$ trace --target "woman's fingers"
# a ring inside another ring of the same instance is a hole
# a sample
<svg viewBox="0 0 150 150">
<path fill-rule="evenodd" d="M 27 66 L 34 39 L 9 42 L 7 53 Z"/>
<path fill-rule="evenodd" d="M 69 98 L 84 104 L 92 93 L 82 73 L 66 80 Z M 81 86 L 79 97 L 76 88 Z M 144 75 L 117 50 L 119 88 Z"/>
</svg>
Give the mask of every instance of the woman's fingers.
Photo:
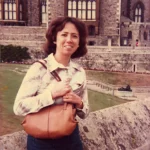
<svg viewBox="0 0 150 150">
<path fill-rule="evenodd" d="M 70 85 L 66 85 L 65 89 L 67 93 L 71 91 L 72 89 Z"/>
</svg>

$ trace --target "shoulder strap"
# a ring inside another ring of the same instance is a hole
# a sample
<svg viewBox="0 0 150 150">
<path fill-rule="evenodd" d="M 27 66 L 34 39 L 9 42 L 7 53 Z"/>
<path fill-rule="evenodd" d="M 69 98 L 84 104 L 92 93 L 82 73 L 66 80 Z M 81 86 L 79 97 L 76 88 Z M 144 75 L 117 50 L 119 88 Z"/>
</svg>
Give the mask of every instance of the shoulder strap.
<svg viewBox="0 0 150 150">
<path fill-rule="evenodd" d="M 58 82 L 62 80 L 61 79 L 55 70 L 51 72 L 51 74 Z M 47 68 L 47 67 L 44 63 L 39 60 L 38 61 L 34 61 L 40 63 L 46 70 Z M 46 60 L 43 61 L 48 62 Z"/>
<path fill-rule="evenodd" d="M 38 62 L 39 63 L 46 69 L 47 69 L 47 67 L 44 63 L 39 60 L 35 61 L 34 63 Z M 44 60 L 45 62 L 47 61 L 45 60 Z"/>
</svg>

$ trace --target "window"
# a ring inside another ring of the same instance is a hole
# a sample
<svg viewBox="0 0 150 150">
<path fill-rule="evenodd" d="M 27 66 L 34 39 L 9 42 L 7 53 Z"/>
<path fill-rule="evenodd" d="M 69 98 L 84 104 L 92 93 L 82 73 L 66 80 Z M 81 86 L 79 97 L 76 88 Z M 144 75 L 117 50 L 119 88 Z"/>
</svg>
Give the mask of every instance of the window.
<svg viewBox="0 0 150 150">
<path fill-rule="evenodd" d="M 76 17 L 83 20 L 96 20 L 96 0 L 69 0 L 67 1 L 68 5 L 68 9 L 67 7 L 68 12 L 68 16 L 72 17 Z"/>
<path fill-rule="evenodd" d="M 91 25 L 88 27 L 88 31 L 89 35 L 95 35 L 95 26 Z"/>
<path fill-rule="evenodd" d="M 127 45 L 127 39 L 124 39 L 123 41 L 123 45 Z"/>
<path fill-rule="evenodd" d="M 145 30 L 143 36 L 144 36 L 144 40 L 147 40 L 147 32 Z"/>
<path fill-rule="evenodd" d="M 128 38 L 126 37 L 122 37 L 121 40 L 121 46 L 128 46 Z"/>
<path fill-rule="evenodd" d="M 42 23 L 47 23 L 47 7 L 46 0 L 42 0 L 40 1 L 41 11 L 41 19 Z"/>
<path fill-rule="evenodd" d="M 96 43 L 94 41 L 90 41 L 89 40 L 88 45 L 94 45 Z"/>
<path fill-rule="evenodd" d="M 143 11 L 143 5 L 140 3 L 139 2 L 136 6 L 134 14 L 135 14 L 134 18 L 135 22 L 143 22 L 143 15 L 144 11 L 143 13 L 144 9 Z"/>
<path fill-rule="evenodd" d="M 128 39 L 132 39 L 132 31 L 128 31 Z"/>
<path fill-rule="evenodd" d="M 17 0 L 19 1 L 15 0 L 0 0 L 0 20 L 23 20 L 22 14 L 23 12 L 23 8 L 22 1 L 24 0 Z"/>
<path fill-rule="evenodd" d="M 19 20 L 23 20 L 23 6 L 22 1 L 20 1 L 19 8 Z"/>
<path fill-rule="evenodd" d="M 4 20 L 16 20 L 16 1 L 14 0 L 4 0 Z"/>
</svg>

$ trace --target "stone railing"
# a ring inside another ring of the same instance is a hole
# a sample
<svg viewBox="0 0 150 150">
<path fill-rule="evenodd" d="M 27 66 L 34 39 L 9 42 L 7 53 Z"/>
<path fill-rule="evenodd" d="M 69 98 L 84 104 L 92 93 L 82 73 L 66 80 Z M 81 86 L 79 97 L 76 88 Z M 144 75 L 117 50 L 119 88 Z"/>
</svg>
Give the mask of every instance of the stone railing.
<svg viewBox="0 0 150 150">
<path fill-rule="evenodd" d="M 91 112 L 87 118 L 83 120 L 79 119 L 78 118 L 79 123 L 79 127 L 81 136 L 84 146 L 84 150 L 140 150 L 150 150 L 150 129 L 149 131 L 150 125 L 150 99 L 145 100 L 137 101 L 136 101 L 109 108 L 102 110 Z M 5 135 L 1 137 L 0 138 L 0 150 L 26 150 L 26 134 L 22 131 L 11 134 Z"/>
<path fill-rule="evenodd" d="M 114 95 L 114 93 L 115 87 L 112 85 L 103 83 L 103 82 L 98 81 L 88 80 L 87 84 L 88 88 L 89 89 L 100 92 L 108 94 Z"/>
<path fill-rule="evenodd" d="M 96 54 L 101 53 L 112 53 L 125 54 L 123 53 L 127 54 L 126 53 L 130 54 L 134 53 L 132 54 L 145 54 L 143 53 L 147 54 L 150 54 L 150 47 L 135 47 L 121 46 L 122 47 L 118 46 L 110 46 L 112 47 L 104 46 L 88 46 L 88 53 L 98 53 Z"/>
<path fill-rule="evenodd" d="M 115 86 L 110 84 L 108 84 L 98 81 L 88 80 L 87 84 L 88 88 L 89 89 L 99 92 L 106 93 L 104 94 L 109 94 L 115 96 L 128 100 L 137 100 L 139 99 L 139 95 L 140 95 L 140 99 L 142 95 L 142 98 L 146 98 L 146 97 L 150 96 L 150 87 L 148 86 L 132 87 L 132 91 L 118 91 L 118 88 L 124 87 L 124 85 L 119 85 Z"/>
</svg>

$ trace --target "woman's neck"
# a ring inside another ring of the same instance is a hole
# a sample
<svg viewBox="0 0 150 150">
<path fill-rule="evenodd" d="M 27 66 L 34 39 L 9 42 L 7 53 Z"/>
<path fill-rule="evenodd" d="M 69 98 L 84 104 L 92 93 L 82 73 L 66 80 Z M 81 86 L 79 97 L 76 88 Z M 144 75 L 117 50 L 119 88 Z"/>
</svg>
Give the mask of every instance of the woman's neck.
<svg viewBox="0 0 150 150">
<path fill-rule="evenodd" d="M 63 55 L 63 56 L 56 53 L 55 55 L 54 53 L 54 58 L 55 58 L 57 62 L 63 64 L 64 66 L 68 66 L 70 59 L 70 57 Z"/>
</svg>

